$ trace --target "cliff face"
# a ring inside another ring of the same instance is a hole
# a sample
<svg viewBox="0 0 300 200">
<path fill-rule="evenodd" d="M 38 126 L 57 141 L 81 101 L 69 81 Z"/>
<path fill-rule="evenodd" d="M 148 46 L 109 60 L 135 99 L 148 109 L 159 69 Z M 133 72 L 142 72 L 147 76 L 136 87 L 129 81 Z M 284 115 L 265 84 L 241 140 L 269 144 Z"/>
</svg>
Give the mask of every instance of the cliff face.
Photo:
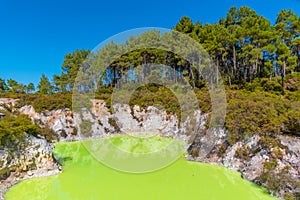
<svg viewBox="0 0 300 200">
<path fill-rule="evenodd" d="M 22 180 L 34 177 L 47 176 L 56 174 L 60 172 L 60 167 L 54 159 L 52 154 L 53 144 L 48 143 L 45 139 L 32 136 L 25 133 L 26 135 L 19 143 L 14 145 L 9 148 L 0 146 L 0 199 L 4 199 L 4 194 L 8 188 Z M 13 99 L 0 99 L 0 112 L 7 112 L 7 109 L 16 111 L 16 108 L 15 108 L 17 101 Z"/>
<path fill-rule="evenodd" d="M 281 135 L 276 138 L 278 144 L 276 148 L 269 148 L 264 145 L 268 142 L 262 135 L 256 134 L 244 141 L 229 145 L 226 139 L 228 134 L 224 128 L 215 128 L 207 129 L 206 124 L 207 115 L 203 114 L 199 111 L 195 111 L 194 116 L 180 123 L 176 116 L 151 106 L 146 109 L 142 109 L 138 106 L 135 106 L 131 109 L 129 105 L 115 105 L 113 109 L 115 113 L 111 113 L 103 100 L 92 100 L 92 109 L 83 110 L 79 113 L 74 113 L 69 109 L 65 109 L 49 111 L 42 113 L 37 113 L 32 106 L 28 105 L 18 109 L 20 113 L 28 115 L 33 121 L 41 126 L 48 126 L 59 136 L 57 141 L 68 141 L 84 139 L 84 138 L 103 137 L 115 134 L 132 134 L 147 133 L 158 134 L 162 136 L 180 139 L 186 141 L 189 154 L 186 158 L 189 160 L 212 163 L 220 165 L 240 172 L 245 179 L 249 180 L 265 187 L 274 195 L 288 199 L 290 194 L 294 195 L 292 199 L 300 194 L 299 186 L 300 176 L 300 138 L 286 135 Z M 32 153 L 37 151 L 31 149 Z"/>
<path fill-rule="evenodd" d="M 281 144 L 281 148 L 264 148 L 261 144 L 262 137 L 258 135 L 256 135 L 243 142 L 239 142 L 231 146 L 223 147 L 226 146 L 226 142 L 221 145 L 216 145 L 212 151 L 207 155 L 204 158 L 197 155 L 195 156 L 189 155 L 187 159 L 194 161 L 212 163 L 219 165 L 241 172 L 242 177 L 266 188 L 275 196 L 287 199 L 298 199 L 300 192 L 300 138 L 297 138 L 289 136 L 279 136 L 278 139 Z M 194 146 L 201 144 L 196 141 L 192 145 L 192 149 L 198 149 Z"/>
<path fill-rule="evenodd" d="M 151 106 L 146 109 L 142 109 L 138 106 L 134 106 L 132 110 L 129 105 L 124 105 L 118 104 L 114 106 L 114 113 L 110 113 L 104 101 L 100 100 L 91 100 L 93 105 L 90 110 L 84 109 L 79 113 L 74 113 L 68 108 L 41 113 L 37 113 L 32 106 L 28 105 L 18 109 L 18 112 L 29 116 L 33 122 L 40 124 L 42 126 L 48 126 L 56 133 L 58 133 L 58 141 L 66 141 L 79 140 L 84 138 L 88 135 L 89 138 L 107 136 L 113 134 L 139 134 L 144 133 L 157 134 L 170 137 L 177 138 L 188 141 L 191 135 L 190 133 L 192 130 L 200 132 L 205 129 L 205 121 L 206 115 L 201 115 L 200 111 L 195 111 L 193 119 L 188 118 L 180 125 L 178 118 L 176 116 Z M 88 124 L 88 128 L 83 125 Z"/>
<path fill-rule="evenodd" d="M 8 188 L 22 180 L 34 177 L 47 176 L 56 174 L 60 172 L 60 166 L 56 162 L 53 157 L 52 152 L 53 144 L 49 144 L 46 140 L 27 135 L 23 142 L 24 146 L 20 146 L 17 150 L 15 149 L 0 148 L 0 199 L 3 199 L 4 194 Z"/>
<path fill-rule="evenodd" d="M 25 143 L 24 147 L 19 148 L 18 151 L 13 151 L 4 148 L 0 150 L 0 159 L 1 165 L 0 170 L 7 168 L 13 168 L 16 174 L 23 172 L 28 172 L 28 175 L 32 177 L 33 173 L 31 171 L 37 170 L 50 172 L 55 171 L 59 168 L 54 159 L 52 155 L 53 144 L 49 144 L 46 140 L 27 135 L 23 142 Z M 6 176 L 3 174 L 2 178 Z"/>
</svg>

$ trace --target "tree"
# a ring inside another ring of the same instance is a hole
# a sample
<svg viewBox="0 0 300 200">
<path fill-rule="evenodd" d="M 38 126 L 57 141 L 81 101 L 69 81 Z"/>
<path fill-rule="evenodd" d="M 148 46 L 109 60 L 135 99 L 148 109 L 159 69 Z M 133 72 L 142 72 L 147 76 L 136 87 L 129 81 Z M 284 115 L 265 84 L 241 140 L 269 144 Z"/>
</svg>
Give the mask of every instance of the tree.
<svg viewBox="0 0 300 200">
<path fill-rule="evenodd" d="M 64 74 L 60 75 L 61 76 L 57 75 L 54 75 L 53 78 L 54 86 L 54 90 L 58 92 L 67 92 L 67 76 Z"/>
<path fill-rule="evenodd" d="M 86 59 L 90 52 L 90 50 L 83 50 L 85 49 L 79 50 L 78 49 L 74 51 L 74 52 L 66 54 L 65 57 L 64 61 L 61 68 L 62 68 L 62 74 L 59 76 L 55 75 L 53 79 L 54 79 L 55 86 L 57 90 L 64 92 L 73 90 L 73 86 L 78 73 L 81 67 L 83 67 L 85 59 Z"/>
<path fill-rule="evenodd" d="M 26 93 L 31 93 L 35 91 L 35 87 L 33 83 L 29 83 L 26 87 Z"/>
<path fill-rule="evenodd" d="M 0 93 L 6 92 L 8 90 L 8 86 L 6 84 L 5 80 L 0 78 Z"/>
<path fill-rule="evenodd" d="M 300 66 L 299 44 L 300 28 L 300 20 L 298 16 L 292 10 L 288 10 L 284 9 L 285 10 L 280 11 L 278 15 L 277 16 L 275 27 L 278 32 L 279 41 L 285 44 L 286 44 L 290 51 L 289 57 L 290 56 L 296 56 L 297 58 L 297 64 L 292 66 L 295 67 L 291 70 L 293 71 Z"/>
<path fill-rule="evenodd" d="M 43 94 L 51 94 L 53 90 L 53 88 L 49 80 L 44 73 L 43 75 L 42 73 L 42 76 L 39 83 L 37 87 L 38 89 L 38 93 Z"/>
<path fill-rule="evenodd" d="M 295 67 L 296 65 L 296 61 L 297 57 L 295 56 L 290 56 L 290 51 L 288 47 L 285 43 L 282 42 L 278 44 L 277 51 L 276 53 L 278 57 L 277 63 L 279 68 L 280 74 L 282 78 L 282 95 L 284 95 L 285 94 L 284 89 L 285 85 L 284 83 L 284 79 L 286 75 L 287 70 L 289 70 L 289 71 Z"/>
<path fill-rule="evenodd" d="M 25 93 L 25 89 L 26 89 L 24 85 L 19 83 L 16 81 L 12 79 L 9 79 L 7 82 L 8 87 L 10 92 L 15 93 Z"/>
<path fill-rule="evenodd" d="M 189 17 L 183 16 L 175 26 L 174 30 L 186 34 L 201 44 L 208 53 L 218 68 L 220 73 L 229 85 L 236 84 L 246 84 L 253 81 L 257 78 L 271 78 L 280 75 L 283 80 L 282 86 L 284 90 L 284 78 L 287 73 L 292 73 L 300 70 L 300 18 L 291 10 L 283 10 L 278 14 L 275 25 L 271 25 L 270 21 L 259 15 L 253 10 L 246 6 L 239 7 L 241 8 L 231 7 L 225 18 L 221 18 L 219 22 L 214 24 L 207 24 L 203 25 L 199 22 L 193 23 Z M 199 87 L 203 86 L 203 78 L 201 73 L 197 72 L 198 66 L 194 66 L 195 62 L 202 59 L 196 56 L 183 47 L 173 46 L 172 52 L 167 52 L 158 49 L 161 47 L 169 46 L 173 39 L 181 40 L 176 33 L 161 33 L 157 30 L 153 31 L 148 31 L 137 36 L 131 37 L 129 40 L 122 44 L 112 42 L 106 45 L 97 52 L 92 55 L 89 50 L 77 50 L 66 55 L 62 67 L 62 71 L 61 75 L 54 75 L 53 80 L 55 87 L 55 91 L 62 92 L 72 91 L 78 71 L 84 77 L 81 81 L 78 87 L 81 91 L 88 91 L 93 88 L 96 84 L 107 87 L 119 87 L 121 83 L 126 83 L 137 80 L 145 80 L 153 67 L 152 63 L 160 63 L 171 67 L 171 70 L 162 70 L 164 78 L 178 82 L 183 81 L 185 77 L 190 82 L 192 87 Z M 180 56 L 173 53 L 174 51 L 184 53 L 189 52 L 191 60 L 187 61 Z M 104 67 L 103 74 L 99 75 L 99 69 L 96 67 Z M 159 48 L 148 49 L 144 49 L 144 46 L 151 46 Z M 128 71 L 133 71 L 130 79 L 127 74 Z M 142 68 L 136 68 L 141 65 L 145 66 Z M 221 76 L 216 78 L 220 80 Z"/>
</svg>

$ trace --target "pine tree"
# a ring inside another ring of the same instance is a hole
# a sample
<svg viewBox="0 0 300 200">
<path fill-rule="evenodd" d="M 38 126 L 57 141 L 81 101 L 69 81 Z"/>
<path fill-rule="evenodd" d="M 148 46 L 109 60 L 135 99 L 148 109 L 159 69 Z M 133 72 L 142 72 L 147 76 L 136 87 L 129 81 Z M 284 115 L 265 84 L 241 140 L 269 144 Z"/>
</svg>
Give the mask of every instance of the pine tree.
<svg viewBox="0 0 300 200">
<path fill-rule="evenodd" d="M 75 80 L 80 69 L 84 66 L 84 62 L 89 54 L 91 50 L 87 50 L 81 49 L 83 50 L 75 50 L 74 52 L 66 54 L 61 69 L 62 67 L 62 74 L 59 76 L 56 75 L 53 77 L 56 90 L 63 92 L 70 91 L 74 88 L 73 87 Z"/>
<path fill-rule="evenodd" d="M 8 87 L 5 81 L 5 80 L 0 78 L 0 93 L 3 93 L 7 91 L 8 89 Z"/>
<path fill-rule="evenodd" d="M 41 79 L 40 77 L 40 81 L 37 87 L 38 89 L 38 91 L 37 92 L 41 94 L 51 94 L 53 92 L 53 88 L 49 80 L 45 74 L 42 74 Z"/>
<path fill-rule="evenodd" d="M 26 87 L 26 93 L 31 93 L 35 91 L 35 87 L 33 83 L 29 83 Z"/>
</svg>

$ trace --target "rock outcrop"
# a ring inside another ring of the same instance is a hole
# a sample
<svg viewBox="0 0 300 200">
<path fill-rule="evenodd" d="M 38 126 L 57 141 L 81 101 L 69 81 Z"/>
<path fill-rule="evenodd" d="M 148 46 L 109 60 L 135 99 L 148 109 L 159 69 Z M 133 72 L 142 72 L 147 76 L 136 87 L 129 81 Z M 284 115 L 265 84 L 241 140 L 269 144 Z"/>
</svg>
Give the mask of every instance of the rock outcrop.
<svg viewBox="0 0 300 200">
<path fill-rule="evenodd" d="M 37 113 L 33 107 L 29 105 L 23 106 L 17 110 L 22 114 L 28 115 L 34 123 L 40 124 L 42 126 L 46 125 L 59 135 L 59 141 L 68 141 L 84 139 L 86 137 L 92 138 L 95 137 L 103 137 L 108 135 L 120 133 L 125 134 L 154 134 L 187 140 L 193 131 L 199 131 L 205 128 L 205 120 L 206 116 L 202 115 L 200 111 L 196 111 L 193 119 L 187 118 L 180 127 L 177 116 L 158 109 L 150 105 L 147 109 L 143 109 L 138 106 L 132 108 L 128 105 L 122 105 L 120 104 L 114 105 L 114 113 L 111 113 L 103 100 L 91 100 L 92 104 L 91 109 L 82 109 L 80 113 L 75 113 L 68 108 L 64 109 L 49 111 L 42 113 Z"/>
<path fill-rule="evenodd" d="M 201 162 L 214 163 L 240 172 L 243 178 L 253 182 L 266 188 L 275 196 L 282 198 L 286 198 L 290 195 L 293 195 L 292 199 L 299 198 L 300 190 L 300 138 L 289 136 L 279 136 L 278 139 L 282 145 L 277 148 L 263 148 L 260 143 L 261 138 L 259 135 L 255 135 L 244 142 L 238 142 L 231 146 L 227 146 L 226 152 L 221 152 L 223 145 L 226 145 L 226 141 L 221 145 L 216 145 L 215 147 L 216 151 L 212 151 L 204 157 L 198 155 L 194 156 L 188 156 L 189 160 L 197 161 Z M 195 147 L 195 144 L 191 145 Z"/>
<path fill-rule="evenodd" d="M 52 154 L 53 144 L 49 144 L 45 139 L 41 139 L 30 135 L 27 135 L 21 143 L 25 145 L 21 145 L 16 149 L 0 148 L 0 199 L 4 199 L 4 194 L 8 188 L 22 180 L 30 178 L 35 177 L 47 176 L 56 174 L 60 172 L 60 167 L 54 159 Z"/>
</svg>

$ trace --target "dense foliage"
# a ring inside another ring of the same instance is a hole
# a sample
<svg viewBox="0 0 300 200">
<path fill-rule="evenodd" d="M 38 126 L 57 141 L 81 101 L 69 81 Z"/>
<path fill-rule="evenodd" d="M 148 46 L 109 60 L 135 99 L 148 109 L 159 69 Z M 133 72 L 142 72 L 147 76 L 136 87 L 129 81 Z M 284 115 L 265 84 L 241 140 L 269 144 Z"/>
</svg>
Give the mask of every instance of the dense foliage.
<svg viewBox="0 0 300 200">
<path fill-rule="evenodd" d="M 299 16 L 291 10 L 283 10 L 278 14 L 275 24 L 271 25 L 270 21 L 259 15 L 248 7 L 232 7 L 225 18 L 221 18 L 218 23 L 203 25 L 199 22 L 193 23 L 190 18 L 184 16 L 173 29 L 188 35 L 203 46 L 218 67 L 226 86 L 227 100 L 227 114 L 225 126 L 231 133 L 228 139 L 231 144 L 256 132 L 264 134 L 278 134 L 282 133 L 293 134 L 299 133 L 299 102 L 300 98 L 299 89 L 300 76 L 298 72 L 300 68 L 299 44 L 300 22 Z M 138 49 L 125 54 L 119 57 L 115 57 L 126 48 L 138 44 L 142 45 L 152 44 L 163 45 L 163 38 L 170 36 L 157 31 L 149 31 L 131 38 L 123 44 L 110 43 L 105 46 L 96 54 L 84 49 L 75 51 L 66 55 L 62 67 L 62 73 L 54 76 L 52 82 L 43 74 L 35 94 L 23 94 L 30 93 L 35 89 L 32 84 L 25 86 L 12 80 L 0 80 L 0 96 L 7 97 L 20 98 L 19 105 L 32 104 L 38 112 L 68 107 L 72 107 L 71 94 L 78 71 L 93 75 L 94 69 L 89 62 L 90 57 L 100 63 L 109 63 L 104 74 L 98 76 L 96 98 L 106 100 L 108 107 L 111 103 L 111 96 L 115 87 L 122 85 L 126 97 L 126 88 L 132 87 L 138 79 L 149 75 L 147 70 L 140 68 L 141 64 L 153 69 L 152 63 L 161 63 L 171 67 L 174 71 L 165 71 L 165 78 L 179 83 L 177 89 L 184 91 L 180 86 L 184 78 L 188 80 L 199 100 L 199 105 L 202 111 L 208 114 L 211 110 L 211 100 L 204 80 L 191 63 L 179 56 L 159 49 Z M 171 91 L 163 86 L 152 84 L 145 84 L 138 88 L 130 98 L 130 105 L 138 104 L 143 107 L 151 105 L 161 105 L 166 111 L 180 115 L 180 106 L 177 99 Z M 182 98 L 189 98 L 182 93 Z M 240 120 L 238 124 L 236 119 Z"/>
<path fill-rule="evenodd" d="M 174 30 L 188 35 L 203 46 L 219 69 L 227 90 L 227 114 L 225 126 L 231 133 L 228 139 L 231 144 L 256 132 L 264 134 L 278 134 L 282 133 L 293 134 L 299 134 L 299 102 L 300 98 L 299 89 L 300 76 L 298 72 L 300 68 L 299 44 L 300 22 L 299 16 L 291 10 L 282 10 L 277 16 L 275 24 L 271 25 L 270 21 L 259 15 L 248 7 L 231 7 L 225 18 L 221 18 L 218 23 L 203 25 L 199 22 L 193 23 L 190 18 L 185 16 L 175 25 Z M 136 45 L 151 44 L 163 45 L 163 37 L 170 37 L 170 35 L 162 34 L 158 31 L 149 31 L 131 38 L 123 44 L 110 43 L 105 46 L 96 54 L 84 49 L 75 51 L 66 55 L 62 67 L 62 73 L 54 76 L 52 82 L 43 74 L 35 94 L 31 94 L 35 88 L 33 84 L 25 86 L 13 80 L 6 81 L 0 78 L 0 97 L 11 97 L 20 99 L 19 105 L 32 104 L 38 112 L 68 107 L 72 107 L 71 94 L 78 71 L 93 75 L 94 69 L 89 62 L 90 58 L 94 59 L 97 63 L 108 63 L 104 74 L 98 76 L 98 83 L 95 97 L 106 100 L 108 107 L 111 103 L 111 97 L 114 87 L 124 86 L 124 96 L 126 96 L 126 87 L 130 88 L 139 79 L 149 75 L 148 71 L 139 66 L 144 65 L 150 69 L 154 68 L 151 63 L 160 63 L 171 67 L 173 71 L 165 71 L 164 78 L 178 83 L 177 89 L 184 91 L 180 84 L 184 79 L 188 80 L 199 100 L 199 105 L 202 111 L 208 114 L 211 110 L 211 100 L 204 79 L 190 62 L 171 52 L 164 51 L 160 49 L 138 49 L 125 54 L 119 57 L 115 57 L 126 48 Z M 163 86 L 152 84 L 145 84 L 138 88 L 130 98 L 130 105 L 138 104 L 143 107 L 151 105 L 161 105 L 166 111 L 180 115 L 180 106 L 177 99 L 171 91 Z M 182 98 L 188 98 L 182 91 Z M 241 120 L 237 124 L 236 119 Z"/>
<path fill-rule="evenodd" d="M 25 139 L 27 135 L 32 135 L 32 136 L 45 138 L 46 140 L 50 142 L 56 139 L 57 139 L 57 135 L 50 128 L 46 127 L 41 127 L 36 124 L 35 124 L 25 115 L 21 115 L 17 113 L 9 111 L 1 111 L 2 115 L 4 112 L 5 116 L 0 120 L 0 149 L 5 148 L 11 150 L 18 150 L 26 147 L 26 141 Z"/>
<path fill-rule="evenodd" d="M 190 18 L 185 16 L 175 25 L 174 30 L 187 34 L 202 45 L 219 68 L 224 80 L 228 85 L 241 84 L 252 82 L 257 78 L 267 78 L 271 80 L 278 76 L 281 78 L 280 83 L 276 85 L 275 90 L 279 91 L 279 84 L 281 89 L 280 92 L 284 94 L 285 84 L 285 77 L 294 72 L 300 71 L 300 42 L 299 38 L 300 30 L 300 18 L 291 10 L 281 10 L 277 16 L 275 24 L 272 25 L 269 20 L 259 15 L 248 7 L 232 7 L 228 12 L 226 17 L 220 19 L 218 23 L 202 25 L 200 22 L 193 23 Z M 123 55 L 119 58 L 114 57 L 125 48 L 139 44 L 157 44 L 162 37 L 167 37 L 167 35 L 161 34 L 157 31 L 148 31 L 138 36 L 132 37 L 123 44 L 109 43 L 101 49 L 101 54 L 106 57 L 94 55 L 96 59 L 102 59 L 110 61 L 106 71 L 99 82 L 104 86 L 115 86 L 119 80 L 123 77 L 122 81 L 131 81 L 134 79 L 126 76 L 126 71 L 135 70 L 135 74 L 141 73 L 136 67 L 150 63 L 161 63 L 172 67 L 177 73 L 169 73 L 167 76 L 178 82 L 184 77 L 189 79 L 192 87 L 201 87 L 203 83 L 202 77 L 192 68 L 192 64 L 181 58 L 177 55 L 157 49 L 140 49 Z M 88 55 L 93 56 L 89 50 L 82 49 L 66 54 L 62 67 L 62 73 L 59 75 L 54 75 L 52 83 L 43 75 L 37 88 L 37 92 L 49 94 L 55 92 L 66 92 L 72 90 L 78 72 L 80 68 L 88 71 L 89 65 L 86 60 Z M 0 92 L 25 93 L 32 93 L 35 89 L 33 84 L 24 85 L 12 80 L 6 81 L 0 78 Z"/>
<path fill-rule="evenodd" d="M 39 129 L 37 125 L 32 124 L 31 120 L 28 119 L 27 116 L 22 115 L 17 117 L 11 116 L 7 116 L 3 118 L 0 122 L 0 146 L 5 146 L 11 148 L 15 147 L 25 136 L 25 133 L 32 134 L 30 135 L 35 135 L 39 134 Z"/>
</svg>

